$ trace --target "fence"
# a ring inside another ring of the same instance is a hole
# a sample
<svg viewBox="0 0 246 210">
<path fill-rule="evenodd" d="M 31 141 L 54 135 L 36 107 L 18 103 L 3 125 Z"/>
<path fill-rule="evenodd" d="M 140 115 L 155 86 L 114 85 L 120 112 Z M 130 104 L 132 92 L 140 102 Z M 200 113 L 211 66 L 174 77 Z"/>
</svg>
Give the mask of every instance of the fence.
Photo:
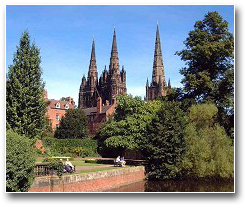
<svg viewBox="0 0 246 210">
<path fill-rule="evenodd" d="M 36 163 L 35 167 L 34 172 L 36 176 L 43 176 L 55 174 L 53 173 L 55 172 L 48 167 L 48 163 Z"/>
</svg>

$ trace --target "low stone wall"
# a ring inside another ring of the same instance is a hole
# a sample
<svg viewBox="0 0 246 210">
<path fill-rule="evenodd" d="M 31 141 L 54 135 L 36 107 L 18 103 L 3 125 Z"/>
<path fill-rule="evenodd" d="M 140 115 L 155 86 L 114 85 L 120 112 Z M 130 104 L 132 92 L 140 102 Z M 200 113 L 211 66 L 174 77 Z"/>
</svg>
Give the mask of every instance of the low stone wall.
<svg viewBox="0 0 246 210">
<path fill-rule="evenodd" d="M 143 180 L 145 177 L 145 171 L 144 166 L 139 166 L 133 167 L 120 168 L 113 170 L 106 171 L 102 171 L 91 173 L 79 174 L 65 175 L 60 179 L 56 176 L 51 176 L 37 177 L 31 187 L 29 192 L 99 192 L 120 186 L 132 183 Z"/>
</svg>

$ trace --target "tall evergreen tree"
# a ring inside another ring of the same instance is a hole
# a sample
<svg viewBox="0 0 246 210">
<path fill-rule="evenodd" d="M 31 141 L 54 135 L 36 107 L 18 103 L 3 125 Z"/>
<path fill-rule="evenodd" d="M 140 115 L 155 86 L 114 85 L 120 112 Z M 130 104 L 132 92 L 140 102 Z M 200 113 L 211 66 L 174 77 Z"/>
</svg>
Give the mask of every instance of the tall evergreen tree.
<svg viewBox="0 0 246 210">
<path fill-rule="evenodd" d="M 190 31 L 188 37 L 185 41 L 186 49 L 176 52 L 177 55 L 181 56 L 181 60 L 185 61 L 187 66 L 181 69 L 180 73 L 185 77 L 181 80 L 184 85 L 184 90 L 188 98 L 194 98 L 199 102 L 210 101 L 216 104 L 216 105 L 219 110 L 220 121 L 226 127 L 233 127 L 234 85 L 234 37 L 229 31 L 228 26 L 228 22 L 221 17 L 217 11 L 207 13 L 202 21 L 197 21 L 194 26 L 194 30 Z"/>
<path fill-rule="evenodd" d="M 148 179 L 172 179 L 177 178 L 181 170 L 181 165 L 185 147 L 184 142 L 184 129 L 186 125 L 186 120 L 185 115 L 181 108 L 179 102 L 172 101 L 168 101 L 163 103 L 159 111 L 157 111 L 157 115 L 153 118 L 152 122 L 147 126 L 147 132 L 144 153 L 148 163 L 146 166 L 147 175 Z"/>
<path fill-rule="evenodd" d="M 30 44 L 30 38 L 29 33 L 26 29 L 21 37 L 19 45 L 14 55 L 13 64 L 9 66 L 9 70 L 7 74 L 6 87 L 6 120 L 12 129 L 16 130 L 19 134 L 23 134 L 29 137 L 34 137 L 40 134 L 45 125 L 45 121 L 46 103 L 43 96 L 44 84 L 41 77 L 42 71 L 40 65 L 41 61 L 39 48 L 34 43 Z"/>
</svg>

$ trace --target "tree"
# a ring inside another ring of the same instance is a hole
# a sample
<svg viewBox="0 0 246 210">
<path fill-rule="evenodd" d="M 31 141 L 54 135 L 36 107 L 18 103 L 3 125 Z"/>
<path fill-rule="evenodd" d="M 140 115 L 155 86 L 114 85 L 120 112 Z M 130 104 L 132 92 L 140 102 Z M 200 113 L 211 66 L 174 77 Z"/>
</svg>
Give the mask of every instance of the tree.
<svg viewBox="0 0 246 210">
<path fill-rule="evenodd" d="M 59 128 L 55 131 L 55 135 L 53 135 L 57 138 L 62 139 L 70 138 L 70 139 L 74 138 L 76 139 L 83 138 L 87 136 L 87 119 L 83 110 L 81 109 L 69 109 L 62 118 L 61 121 Z"/>
<path fill-rule="evenodd" d="M 172 179 L 177 178 L 182 168 L 181 165 L 185 147 L 184 142 L 184 130 L 186 123 L 186 119 L 184 113 L 180 107 L 180 102 L 164 102 L 152 121 L 147 127 L 146 138 L 147 139 L 144 143 L 145 148 L 144 151 L 144 155 L 146 158 L 148 163 L 146 167 L 147 175 L 148 179 Z"/>
<path fill-rule="evenodd" d="M 198 179 L 205 178 L 234 178 L 234 148 L 231 144 L 231 139 L 227 135 L 223 127 L 215 123 L 215 117 L 218 111 L 218 110 L 214 104 L 200 104 L 198 105 L 192 105 L 189 116 L 189 121 L 188 125 L 185 130 L 185 140 L 186 150 L 182 164 L 184 169 L 183 176 L 186 177 Z"/>
<path fill-rule="evenodd" d="M 147 124 L 150 123 L 153 116 L 160 107 L 161 101 L 150 101 L 146 103 L 139 97 L 134 98 L 130 95 L 121 95 L 117 97 L 117 105 L 116 109 L 115 114 L 111 120 L 106 123 L 99 131 L 97 135 L 99 142 L 101 152 L 106 153 L 112 153 L 112 151 L 123 151 L 128 149 L 131 150 L 141 150 L 144 146 L 145 137 L 146 129 Z"/>
<path fill-rule="evenodd" d="M 69 97 L 63 97 L 59 99 L 62 101 L 68 101 Z M 71 98 L 71 101 L 74 102 L 74 100 L 75 99 Z"/>
<path fill-rule="evenodd" d="M 9 66 L 9 70 L 7 75 L 6 86 L 6 120 L 12 129 L 13 129 L 20 134 L 23 134 L 29 137 L 34 137 L 40 134 L 44 127 L 45 123 L 46 103 L 43 96 L 44 86 L 41 77 L 42 71 L 40 65 L 41 61 L 40 56 L 40 51 L 38 47 L 36 47 L 34 43 L 30 45 L 30 39 L 29 34 L 27 30 L 25 30 L 21 37 L 19 46 L 17 46 L 17 50 L 14 55 L 13 64 Z"/>
<path fill-rule="evenodd" d="M 182 60 L 186 62 L 187 67 L 182 68 L 180 72 L 184 77 L 182 81 L 186 95 L 190 98 L 194 98 L 199 102 L 214 102 L 219 110 L 219 119 L 221 124 L 229 131 L 235 125 L 232 119 L 234 114 L 233 109 L 234 104 L 233 100 L 234 96 L 234 38 L 228 29 L 228 22 L 221 17 L 217 11 L 207 13 L 202 21 L 197 21 L 194 26 L 194 30 L 189 32 L 189 36 L 185 41 L 186 49 L 176 52 L 176 54 L 180 56 Z"/>
<path fill-rule="evenodd" d="M 14 132 L 11 128 L 6 131 L 6 192 L 27 192 L 30 187 L 34 179 L 35 155 L 35 151 L 31 140 Z"/>
</svg>

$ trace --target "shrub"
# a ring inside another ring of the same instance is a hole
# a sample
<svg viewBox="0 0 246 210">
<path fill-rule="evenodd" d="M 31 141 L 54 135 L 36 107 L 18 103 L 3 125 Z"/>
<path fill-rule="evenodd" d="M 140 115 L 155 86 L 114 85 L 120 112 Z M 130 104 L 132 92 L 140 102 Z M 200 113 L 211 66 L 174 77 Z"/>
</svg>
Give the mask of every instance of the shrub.
<svg viewBox="0 0 246 210">
<path fill-rule="evenodd" d="M 35 151 L 31 144 L 33 144 L 31 140 L 14 132 L 10 129 L 6 131 L 6 192 L 23 192 L 28 191 L 31 185 L 34 178 L 35 156 Z"/>
<path fill-rule="evenodd" d="M 60 126 L 55 132 L 54 137 L 61 139 L 72 138 L 76 139 L 77 138 L 83 138 L 87 136 L 87 120 L 84 111 L 81 109 L 69 109 L 62 118 L 61 121 Z"/>
<path fill-rule="evenodd" d="M 203 179 L 214 178 L 234 178 L 234 148 L 231 144 L 232 140 L 228 137 L 223 127 L 215 123 L 214 117 L 217 113 L 217 109 L 215 105 L 211 104 L 202 104 L 200 105 L 193 105 L 190 112 L 189 119 L 189 123 L 185 131 L 185 138 L 186 150 L 185 155 L 183 161 L 184 175 L 188 177 Z"/>
<path fill-rule="evenodd" d="M 49 162 L 48 166 L 49 170 L 53 170 L 55 171 L 57 176 L 58 176 L 60 179 L 63 174 L 64 167 L 62 162 L 60 160 L 50 159 Z"/>
<path fill-rule="evenodd" d="M 43 141 L 44 146 L 47 150 L 47 147 L 53 155 L 65 155 L 77 157 L 98 157 L 97 148 L 98 145 L 96 140 L 93 140 L 89 138 L 81 139 L 63 139 L 49 138 L 45 138 Z"/>
</svg>

